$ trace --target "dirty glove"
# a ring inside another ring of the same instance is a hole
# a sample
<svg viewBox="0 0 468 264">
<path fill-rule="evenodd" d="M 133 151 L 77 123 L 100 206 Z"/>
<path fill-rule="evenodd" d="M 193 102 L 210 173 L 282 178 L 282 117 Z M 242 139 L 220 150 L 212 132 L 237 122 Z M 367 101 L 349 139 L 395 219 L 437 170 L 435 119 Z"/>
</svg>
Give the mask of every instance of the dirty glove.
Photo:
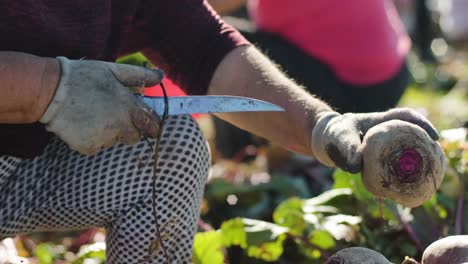
<svg viewBox="0 0 468 264">
<path fill-rule="evenodd" d="M 93 154 L 104 148 L 118 143 L 133 144 L 140 140 L 142 136 L 156 137 L 159 129 L 159 117 L 148 107 L 139 100 L 127 87 L 144 86 L 151 86 L 159 83 L 163 77 L 162 71 L 149 69 L 141 67 L 99 61 L 83 60 L 69 60 L 63 57 L 59 57 L 61 68 L 61 77 L 54 96 L 45 112 L 39 121 L 46 124 L 46 129 L 54 133 L 75 150 L 83 154 Z"/>
<path fill-rule="evenodd" d="M 349 113 L 342 115 L 336 112 L 324 112 L 318 120 L 312 132 L 312 150 L 316 158 L 322 163 L 330 167 L 338 167 L 344 170 L 354 173 L 361 171 L 362 167 L 362 152 L 361 143 L 364 136 L 370 128 L 384 122 L 395 119 L 405 121 L 419 126 L 425 130 L 432 139 L 437 140 L 439 135 L 436 130 L 426 118 L 414 110 L 406 108 L 396 108 L 386 112 L 370 113 L 361 113 L 357 114 Z"/>
</svg>

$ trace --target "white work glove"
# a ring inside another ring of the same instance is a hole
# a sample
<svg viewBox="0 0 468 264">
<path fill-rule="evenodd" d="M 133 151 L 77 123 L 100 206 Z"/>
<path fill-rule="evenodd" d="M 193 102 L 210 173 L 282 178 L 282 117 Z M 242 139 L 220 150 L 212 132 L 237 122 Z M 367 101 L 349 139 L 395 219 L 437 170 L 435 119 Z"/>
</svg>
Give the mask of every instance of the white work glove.
<svg viewBox="0 0 468 264">
<path fill-rule="evenodd" d="M 330 167 L 338 167 L 349 172 L 354 173 L 360 172 L 362 168 L 362 152 L 361 143 L 364 136 L 370 128 L 384 122 L 395 119 L 405 121 L 419 126 L 424 129 L 433 140 L 437 140 L 439 136 L 436 130 L 426 118 L 414 110 L 406 108 L 396 108 L 386 112 L 368 113 L 361 113 L 357 114 L 349 113 L 342 115 L 336 112 L 325 112 L 321 115 L 312 132 L 312 137 L 311 141 L 313 154 L 322 163 Z"/>
<path fill-rule="evenodd" d="M 57 57 L 61 65 L 61 77 L 53 98 L 44 114 L 39 121 L 45 124 L 47 130 L 54 133 L 73 149 L 83 154 L 93 154 L 104 148 L 118 143 L 133 144 L 139 141 L 143 136 L 156 137 L 158 133 L 160 120 L 156 114 L 132 93 L 129 87 L 136 87 L 157 85 L 164 77 L 163 71 L 136 66 L 89 60 L 69 60 L 63 57 Z"/>
</svg>

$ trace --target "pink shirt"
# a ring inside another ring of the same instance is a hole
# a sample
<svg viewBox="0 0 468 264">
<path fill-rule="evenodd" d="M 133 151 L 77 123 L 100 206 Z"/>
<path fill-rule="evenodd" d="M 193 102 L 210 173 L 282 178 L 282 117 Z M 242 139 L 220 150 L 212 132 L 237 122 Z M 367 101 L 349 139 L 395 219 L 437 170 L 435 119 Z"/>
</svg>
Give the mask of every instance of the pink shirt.
<svg viewBox="0 0 468 264">
<path fill-rule="evenodd" d="M 311 55 L 320 59 L 329 64 L 339 77 L 344 81 L 360 85 L 367 85 L 387 80 L 398 71 L 410 49 L 411 42 L 391 1 L 382 0 L 252 0 L 248 3 L 251 14 L 259 29 L 279 34 Z"/>
</svg>

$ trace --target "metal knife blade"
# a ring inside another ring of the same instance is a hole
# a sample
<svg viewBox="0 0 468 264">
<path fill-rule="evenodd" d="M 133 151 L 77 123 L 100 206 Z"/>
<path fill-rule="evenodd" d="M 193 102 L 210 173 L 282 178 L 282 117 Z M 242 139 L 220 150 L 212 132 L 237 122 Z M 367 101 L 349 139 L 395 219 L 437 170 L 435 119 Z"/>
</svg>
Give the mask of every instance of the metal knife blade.
<svg viewBox="0 0 468 264">
<path fill-rule="evenodd" d="M 168 115 L 196 114 L 203 113 L 239 112 L 273 111 L 284 111 L 284 109 L 276 105 L 260 100 L 245 97 L 233 96 L 172 96 L 168 98 Z M 153 109 L 158 115 L 162 115 L 164 112 L 164 97 L 159 97 L 143 96 L 142 98 L 143 102 Z"/>
</svg>

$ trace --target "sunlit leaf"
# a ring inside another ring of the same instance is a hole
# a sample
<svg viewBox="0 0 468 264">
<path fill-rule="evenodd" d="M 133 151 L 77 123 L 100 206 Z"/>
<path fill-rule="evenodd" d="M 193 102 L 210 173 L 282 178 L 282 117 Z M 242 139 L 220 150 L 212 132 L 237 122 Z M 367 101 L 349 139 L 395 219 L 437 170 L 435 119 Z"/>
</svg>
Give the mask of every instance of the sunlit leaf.
<svg viewBox="0 0 468 264">
<path fill-rule="evenodd" d="M 226 246 L 237 245 L 245 249 L 250 257 L 258 258 L 267 261 L 273 261 L 279 258 L 283 252 L 283 242 L 286 237 L 287 230 L 289 229 L 272 223 L 253 219 L 241 218 L 237 218 L 224 222 L 221 228 L 223 243 Z"/>
<path fill-rule="evenodd" d="M 310 224 L 315 227 L 319 225 L 320 224 L 320 220 L 322 217 L 322 215 L 320 214 L 314 214 L 308 213 L 303 215 L 303 219 L 309 224 Z"/>
<path fill-rule="evenodd" d="M 352 190 L 349 188 L 335 188 L 333 189 L 325 192 L 313 198 L 309 199 L 306 200 L 305 203 L 304 207 L 308 206 L 312 206 L 321 205 L 325 204 L 331 200 L 339 196 L 348 196 L 352 195 Z"/>
<path fill-rule="evenodd" d="M 316 197 L 305 200 L 304 204 L 302 209 L 304 213 L 326 213 L 330 214 L 335 213 L 339 213 L 340 210 L 346 210 L 354 208 L 352 195 L 353 195 L 351 188 L 341 188 L 339 189 L 333 189 L 325 192 Z"/>
<path fill-rule="evenodd" d="M 324 230 L 316 230 L 312 232 L 312 233 L 309 237 L 309 243 L 310 243 L 322 249 L 327 250 L 334 248 L 336 245 L 335 240 L 332 235 L 328 232 Z"/>
<path fill-rule="evenodd" d="M 247 242 L 248 246 L 253 246 L 251 245 L 258 246 L 264 244 L 264 243 L 273 241 L 277 239 L 281 235 L 288 232 L 288 228 L 283 227 L 275 224 L 263 221 L 251 219 L 243 218 L 244 228 L 247 235 Z"/>
<path fill-rule="evenodd" d="M 322 255 L 322 253 L 316 248 L 312 248 L 303 244 L 299 244 L 298 246 L 299 252 L 300 253 L 308 259 L 315 260 L 311 263 L 316 263 L 315 261 L 317 261 Z"/>
<path fill-rule="evenodd" d="M 80 250 L 77 256 L 78 258 L 71 264 L 82 264 L 86 263 L 88 259 L 92 259 L 96 263 L 105 263 L 106 255 L 105 250 L 106 246 L 104 242 L 97 242 L 93 244 L 83 245 L 80 249 Z"/>
<path fill-rule="evenodd" d="M 323 221 L 327 222 L 342 223 L 350 225 L 357 225 L 361 223 L 362 221 L 362 217 L 358 216 L 354 216 L 341 214 L 338 214 L 334 215 L 325 217 L 325 220 Z"/>
<path fill-rule="evenodd" d="M 388 206 L 390 204 L 396 205 L 394 204 L 397 204 L 393 201 L 385 198 L 381 198 L 383 202 L 379 203 L 377 199 L 377 197 L 373 203 L 369 203 L 366 208 L 368 213 L 372 218 L 379 219 L 383 219 L 386 221 L 394 221 L 396 220 L 396 216 Z"/>
<path fill-rule="evenodd" d="M 86 264 L 90 263 L 97 264 L 103 264 L 105 263 L 106 255 L 105 251 L 103 250 L 99 251 L 95 251 L 89 252 L 81 257 L 77 260 L 72 263 L 73 264 Z"/>
<path fill-rule="evenodd" d="M 295 235 L 302 235 L 303 232 L 306 226 L 306 221 L 304 218 L 304 214 L 302 208 L 304 201 L 300 199 L 296 198 L 290 198 L 279 205 L 275 210 L 273 214 L 273 219 L 276 224 L 289 228 L 289 232 Z"/>
<path fill-rule="evenodd" d="M 333 189 L 347 188 L 351 189 L 357 199 L 363 201 L 373 201 L 374 197 L 365 187 L 362 182 L 360 174 L 353 174 L 337 169 L 333 175 L 334 181 Z"/>
<path fill-rule="evenodd" d="M 360 174 L 352 174 L 341 170 L 337 170 L 333 175 L 335 182 L 333 187 L 334 189 L 343 188 L 350 188 L 355 198 L 359 200 L 360 204 L 360 208 L 355 208 L 353 212 L 347 211 L 346 212 L 355 214 L 355 210 L 363 209 L 365 213 L 367 213 L 374 218 L 382 218 L 386 220 L 395 220 L 395 217 L 391 210 L 389 210 L 385 205 L 379 205 L 376 197 L 366 189 L 362 182 Z"/>
<path fill-rule="evenodd" d="M 222 233 L 218 231 L 209 231 L 205 232 L 197 233 L 194 240 L 193 259 L 193 264 L 223 264 L 224 262 L 223 244 Z"/>
<path fill-rule="evenodd" d="M 255 246 L 249 246 L 247 250 L 247 252 L 248 256 L 263 260 L 268 262 L 272 261 L 276 261 L 283 253 L 284 248 L 283 247 L 283 243 L 287 235 L 283 234 L 278 236 L 277 236 L 275 240 L 274 241 L 262 243 L 261 245 Z"/>
<path fill-rule="evenodd" d="M 235 246 L 239 246 L 243 248 L 247 248 L 247 235 L 244 229 L 244 224 L 241 218 L 236 218 L 223 222 L 221 228 L 223 245 L 227 247 L 235 245 Z"/>
<path fill-rule="evenodd" d="M 142 66 L 146 63 L 150 62 L 149 61 L 142 53 L 138 52 L 136 53 L 130 54 L 119 58 L 116 62 L 120 63 L 133 65 Z"/>
<path fill-rule="evenodd" d="M 37 246 L 34 253 L 40 264 L 52 264 L 54 261 L 55 255 L 56 255 L 54 251 L 53 245 L 48 243 L 42 243 Z"/>
<path fill-rule="evenodd" d="M 357 225 L 359 225 L 362 221 L 362 217 L 358 216 L 353 216 L 341 214 L 325 217 L 322 224 L 323 228 L 329 232 L 336 240 L 343 240 L 348 242 L 353 241 L 357 239 L 358 235 L 357 233 L 358 229 Z"/>
<path fill-rule="evenodd" d="M 456 142 L 461 142 L 467 139 L 468 135 L 468 129 L 466 128 L 455 128 L 453 129 L 443 130 L 439 133 L 441 137 L 441 139 L 445 139 L 449 141 Z"/>
<path fill-rule="evenodd" d="M 339 212 L 338 208 L 332 206 L 316 205 L 317 206 L 310 205 L 306 205 L 303 207 L 304 213 L 310 214 L 321 213 L 328 213 L 330 214 Z"/>
</svg>

